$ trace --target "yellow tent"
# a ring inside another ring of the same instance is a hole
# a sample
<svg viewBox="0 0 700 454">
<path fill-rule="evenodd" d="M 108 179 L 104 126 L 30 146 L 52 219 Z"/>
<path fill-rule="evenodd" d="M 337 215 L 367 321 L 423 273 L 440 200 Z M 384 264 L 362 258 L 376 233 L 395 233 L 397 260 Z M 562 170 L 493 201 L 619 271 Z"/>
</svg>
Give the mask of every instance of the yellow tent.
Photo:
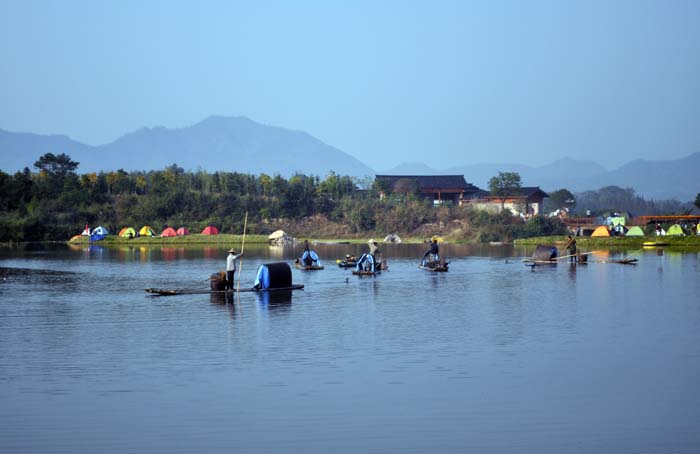
<svg viewBox="0 0 700 454">
<path fill-rule="evenodd" d="M 154 236 L 156 235 L 153 229 L 149 226 L 144 226 L 140 229 L 139 234 L 141 236 Z"/>
<path fill-rule="evenodd" d="M 606 226 L 598 226 L 593 232 L 591 236 L 594 237 L 608 237 L 610 236 L 610 232 Z"/>
</svg>

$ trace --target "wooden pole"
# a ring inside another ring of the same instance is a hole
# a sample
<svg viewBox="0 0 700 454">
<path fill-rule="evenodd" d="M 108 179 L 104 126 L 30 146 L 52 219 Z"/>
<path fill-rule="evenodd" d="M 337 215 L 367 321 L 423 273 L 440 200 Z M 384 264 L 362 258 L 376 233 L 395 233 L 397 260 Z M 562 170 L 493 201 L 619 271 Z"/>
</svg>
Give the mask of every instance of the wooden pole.
<svg viewBox="0 0 700 454">
<path fill-rule="evenodd" d="M 243 235 L 241 249 L 241 254 L 243 254 L 244 250 L 246 232 L 247 226 L 247 221 L 248 213 L 247 210 L 245 214 Z M 240 301 L 240 279 L 242 271 L 243 258 L 241 256 L 240 263 L 240 267 L 238 272 L 238 276 L 237 291 L 239 299 Z"/>
</svg>

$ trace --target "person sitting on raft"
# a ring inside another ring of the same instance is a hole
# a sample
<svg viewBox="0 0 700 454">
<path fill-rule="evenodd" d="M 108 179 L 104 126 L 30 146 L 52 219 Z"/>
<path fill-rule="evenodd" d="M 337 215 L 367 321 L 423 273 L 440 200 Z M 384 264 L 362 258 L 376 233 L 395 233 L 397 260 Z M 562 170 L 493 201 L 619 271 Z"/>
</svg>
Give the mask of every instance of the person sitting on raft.
<svg viewBox="0 0 700 454">
<path fill-rule="evenodd" d="M 310 247 L 308 240 L 304 240 L 304 249 L 302 255 L 302 261 L 304 266 L 312 266 L 313 264 L 313 260 L 310 253 L 311 252 Z"/>
<path fill-rule="evenodd" d="M 438 240 L 436 236 L 432 236 L 430 244 L 430 249 L 423 255 L 422 263 L 425 264 L 427 259 L 432 256 L 430 261 L 439 261 L 439 251 Z"/>
<path fill-rule="evenodd" d="M 301 264 L 305 267 L 320 266 L 320 260 L 315 252 L 316 251 L 311 250 L 307 239 L 304 243 L 304 248 L 301 259 Z"/>
</svg>

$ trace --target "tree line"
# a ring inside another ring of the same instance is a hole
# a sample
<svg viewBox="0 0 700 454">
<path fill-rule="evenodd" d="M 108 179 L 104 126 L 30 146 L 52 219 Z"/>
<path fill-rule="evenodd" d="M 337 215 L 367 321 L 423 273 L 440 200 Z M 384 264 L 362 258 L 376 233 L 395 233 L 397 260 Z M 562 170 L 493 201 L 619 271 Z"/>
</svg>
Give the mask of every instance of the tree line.
<svg viewBox="0 0 700 454">
<path fill-rule="evenodd" d="M 354 234 L 373 233 L 410 233 L 426 224 L 445 229 L 450 222 L 460 222 L 475 229 L 464 236 L 485 241 L 495 241 L 544 234 L 556 234 L 564 231 L 560 222 L 539 217 L 526 222 L 512 216 L 508 212 L 495 215 L 476 211 L 468 207 L 445 205 L 434 207 L 432 201 L 411 193 L 392 194 L 380 199 L 379 193 L 388 193 L 376 183 L 330 173 L 324 178 L 300 174 L 285 178 L 278 175 L 255 175 L 233 172 L 186 171 L 175 164 L 162 170 L 127 172 L 123 170 L 80 174 L 76 171 L 80 165 L 65 154 L 54 155 L 48 152 L 35 162 L 33 171 L 28 168 L 11 175 L 0 170 L 0 242 L 21 241 L 64 240 L 81 231 L 84 224 L 102 225 L 114 232 L 125 226 L 151 225 L 157 230 L 166 225 L 175 227 L 184 226 L 195 232 L 214 224 L 224 233 L 241 233 L 245 213 L 249 213 L 248 232 L 265 233 L 280 220 L 293 221 L 307 220 L 313 216 L 343 225 L 347 232 Z"/>
</svg>

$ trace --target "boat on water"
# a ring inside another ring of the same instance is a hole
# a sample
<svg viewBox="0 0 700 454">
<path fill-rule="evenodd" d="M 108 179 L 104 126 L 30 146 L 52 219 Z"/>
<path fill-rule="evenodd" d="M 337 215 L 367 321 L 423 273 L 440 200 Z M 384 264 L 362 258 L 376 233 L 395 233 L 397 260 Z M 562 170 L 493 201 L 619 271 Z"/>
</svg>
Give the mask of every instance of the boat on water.
<svg viewBox="0 0 700 454">
<path fill-rule="evenodd" d="M 357 265 L 357 261 L 348 261 L 344 260 L 342 261 L 338 260 L 337 263 L 339 268 L 355 268 Z"/>
<path fill-rule="evenodd" d="M 643 242 L 642 245 L 644 247 L 657 247 L 668 246 L 669 244 L 668 242 L 658 241 L 646 241 L 648 242 Z"/>
<path fill-rule="evenodd" d="M 226 272 L 218 272 L 211 275 L 209 279 L 210 283 L 210 289 L 185 288 L 173 289 L 149 288 L 143 289 L 148 293 L 161 296 L 203 294 L 216 294 L 221 295 L 252 292 L 263 293 L 288 292 L 294 290 L 300 290 L 304 288 L 304 284 L 292 284 L 292 273 L 288 264 L 284 262 L 262 264 L 258 268 L 255 281 L 252 287 L 239 288 L 234 282 L 227 282 L 226 277 Z"/>
<path fill-rule="evenodd" d="M 295 261 L 294 267 L 302 271 L 312 271 L 323 270 L 325 266 L 319 265 L 304 265 L 301 263 L 296 263 Z"/>
<path fill-rule="evenodd" d="M 426 261 L 419 263 L 418 268 L 431 272 L 448 272 L 449 268 L 449 262 L 431 261 Z"/>
</svg>

